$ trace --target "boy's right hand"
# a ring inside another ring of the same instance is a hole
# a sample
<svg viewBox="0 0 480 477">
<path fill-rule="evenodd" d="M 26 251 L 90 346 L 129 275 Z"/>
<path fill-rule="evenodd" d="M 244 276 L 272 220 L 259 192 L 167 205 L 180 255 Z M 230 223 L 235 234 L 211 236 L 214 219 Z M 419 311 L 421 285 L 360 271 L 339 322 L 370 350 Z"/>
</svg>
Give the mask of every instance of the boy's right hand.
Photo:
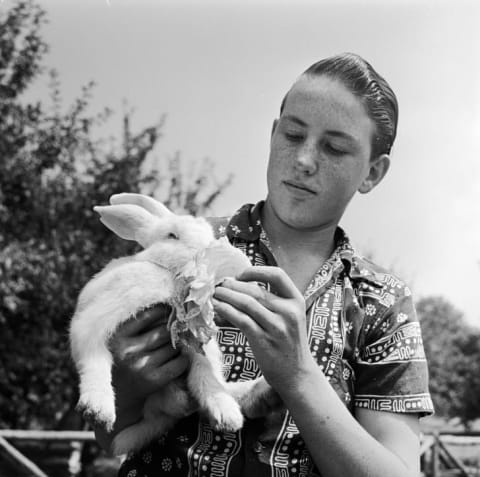
<svg viewBox="0 0 480 477">
<path fill-rule="evenodd" d="M 111 339 L 109 345 L 114 358 L 113 377 L 113 384 L 118 397 L 125 401 L 145 400 L 148 395 L 163 387 L 172 380 L 180 376 L 186 370 L 189 360 L 171 345 L 170 333 L 167 329 L 167 324 L 170 308 L 166 305 L 160 304 L 138 313 L 134 318 L 124 323 L 116 332 Z"/>
<path fill-rule="evenodd" d="M 172 347 L 170 333 L 167 329 L 167 323 L 170 309 L 167 305 L 159 304 L 141 312 L 120 326 L 109 341 L 109 348 L 113 356 L 114 362 L 112 369 L 112 384 L 115 391 L 116 409 L 117 414 L 113 432 L 109 435 L 100 429 L 96 429 L 97 437 L 104 448 L 108 447 L 110 439 L 121 430 L 141 419 L 144 402 L 148 396 L 183 374 L 189 365 L 188 358 Z"/>
</svg>

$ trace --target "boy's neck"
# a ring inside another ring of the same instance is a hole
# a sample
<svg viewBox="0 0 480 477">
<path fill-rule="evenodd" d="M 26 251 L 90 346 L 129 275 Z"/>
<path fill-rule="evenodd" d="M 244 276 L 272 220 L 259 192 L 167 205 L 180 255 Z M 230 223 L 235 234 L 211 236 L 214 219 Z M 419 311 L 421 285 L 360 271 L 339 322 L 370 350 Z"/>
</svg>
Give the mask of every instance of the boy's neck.
<svg viewBox="0 0 480 477">
<path fill-rule="evenodd" d="M 292 227 L 280 220 L 266 202 L 262 212 L 262 225 L 269 239 L 272 250 L 277 260 L 282 256 L 290 257 L 293 259 L 298 259 L 304 257 L 316 258 L 322 262 L 329 258 L 334 249 L 335 245 L 334 237 L 337 226 L 336 223 L 328 224 L 323 227 L 319 227 L 310 229 L 300 229 Z"/>
</svg>

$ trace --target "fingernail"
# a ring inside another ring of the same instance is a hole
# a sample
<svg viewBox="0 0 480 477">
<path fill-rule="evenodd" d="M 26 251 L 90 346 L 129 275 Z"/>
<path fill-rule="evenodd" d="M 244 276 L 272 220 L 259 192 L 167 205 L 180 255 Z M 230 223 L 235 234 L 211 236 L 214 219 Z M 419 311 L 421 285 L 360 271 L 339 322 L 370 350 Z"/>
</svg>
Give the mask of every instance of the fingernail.
<svg viewBox="0 0 480 477">
<path fill-rule="evenodd" d="M 229 282 L 233 280 L 233 278 L 231 277 L 225 277 L 219 282 L 218 282 L 216 286 L 226 286 L 228 283 Z"/>
</svg>

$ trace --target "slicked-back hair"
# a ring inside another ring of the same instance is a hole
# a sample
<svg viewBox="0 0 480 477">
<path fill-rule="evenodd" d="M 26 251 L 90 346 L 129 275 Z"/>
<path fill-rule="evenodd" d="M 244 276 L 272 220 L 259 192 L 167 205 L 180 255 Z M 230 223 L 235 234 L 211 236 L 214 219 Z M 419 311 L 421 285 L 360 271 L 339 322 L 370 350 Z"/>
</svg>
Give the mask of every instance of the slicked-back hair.
<svg viewBox="0 0 480 477">
<path fill-rule="evenodd" d="M 396 135 L 398 119 L 398 103 L 395 94 L 384 78 L 378 74 L 372 66 L 360 56 L 352 53 L 343 53 L 318 61 L 305 70 L 302 76 L 308 76 L 312 78 L 323 76 L 339 81 L 354 95 L 362 100 L 369 116 L 376 126 L 372 141 L 372 159 L 382 154 L 390 154 Z M 288 94 L 288 92 L 281 104 L 280 113 L 282 113 Z"/>
</svg>

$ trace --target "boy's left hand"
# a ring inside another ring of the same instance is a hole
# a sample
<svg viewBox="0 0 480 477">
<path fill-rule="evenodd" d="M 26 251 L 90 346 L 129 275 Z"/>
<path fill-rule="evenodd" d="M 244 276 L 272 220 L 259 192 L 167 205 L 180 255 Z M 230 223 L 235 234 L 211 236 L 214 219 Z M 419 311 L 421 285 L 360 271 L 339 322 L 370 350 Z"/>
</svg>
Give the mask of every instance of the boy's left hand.
<svg viewBox="0 0 480 477">
<path fill-rule="evenodd" d="M 287 274 L 281 268 L 256 266 L 246 270 L 235 279 L 226 279 L 216 290 L 214 297 L 214 306 L 216 313 L 243 331 L 247 338 L 257 361 L 268 383 L 281 395 L 293 386 L 297 386 L 303 377 L 316 366 L 309 349 L 306 327 L 305 304 L 304 298 Z M 269 283 L 271 292 L 266 290 L 256 282 Z"/>
</svg>

